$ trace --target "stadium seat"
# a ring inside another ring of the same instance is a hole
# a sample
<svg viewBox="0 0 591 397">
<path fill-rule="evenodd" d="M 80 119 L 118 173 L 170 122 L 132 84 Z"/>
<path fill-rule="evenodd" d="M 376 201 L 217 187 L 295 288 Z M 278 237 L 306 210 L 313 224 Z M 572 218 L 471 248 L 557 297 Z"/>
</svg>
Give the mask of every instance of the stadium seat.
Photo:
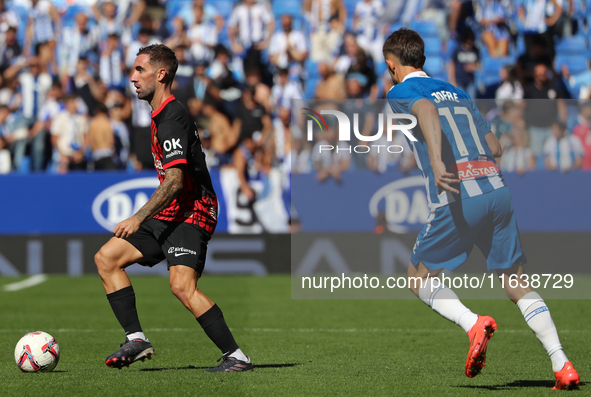
<svg viewBox="0 0 591 397">
<path fill-rule="evenodd" d="M 61 17 L 62 27 L 71 27 L 75 25 L 75 18 L 77 14 L 83 12 L 90 16 L 90 11 L 88 7 L 81 5 L 73 5 L 66 7 L 65 11 Z"/>
<path fill-rule="evenodd" d="M 515 61 L 512 57 L 498 58 L 493 58 L 487 57 L 482 60 L 482 64 L 484 73 L 488 75 L 489 74 L 494 74 L 498 76 L 500 69 L 506 65 L 510 65 L 515 63 Z"/>
<path fill-rule="evenodd" d="M 556 45 L 555 49 L 557 55 L 576 54 L 587 51 L 587 44 L 585 38 L 580 36 L 573 36 L 564 38 Z"/>
<path fill-rule="evenodd" d="M 588 60 L 585 52 L 579 54 L 561 55 L 557 55 L 555 59 L 555 70 L 560 71 L 563 64 L 567 65 L 569 69 L 571 76 L 588 70 L 587 64 Z"/>
<path fill-rule="evenodd" d="M 231 0 L 218 0 L 216 1 L 211 3 L 224 18 L 227 21 L 233 9 L 236 2 L 237 1 Z"/>
<path fill-rule="evenodd" d="M 319 62 L 316 62 L 308 60 L 306 63 L 305 68 L 308 73 L 308 77 L 311 78 L 317 78 L 319 77 L 319 73 L 318 68 Z"/>
<path fill-rule="evenodd" d="M 423 69 L 430 75 L 440 75 L 445 73 L 444 61 L 442 57 L 432 56 L 426 59 Z"/>
<path fill-rule="evenodd" d="M 304 99 L 313 99 L 317 84 L 319 83 L 320 79 L 319 77 L 309 77 L 306 81 L 306 89 L 304 95 Z"/>
<path fill-rule="evenodd" d="M 427 37 L 438 37 L 438 32 L 436 24 L 431 21 L 417 20 L 413 20 L 410 24 L 410 28 L 416 31 L 420 34 L 423 39 Z"/>
<path fill-rule="evenodd" d="M 279 0 L 272 3 L 272 11 L 276 18 L 277 18 L 284 14 L 288 14 L 296 16 L 300 16 L 302 13 L 301 9 L 302 5 L 300 1 L 294 0 Z"/>
<path fill-rule="evenodd" d="M 424 37 L 425 49 L 425 54 L 427 57 L 435 55 L 436 56 L 443 56 L 442 44 L 440 38 L 438 37 L 426 37 L 425 39 Z"/>
</svg>

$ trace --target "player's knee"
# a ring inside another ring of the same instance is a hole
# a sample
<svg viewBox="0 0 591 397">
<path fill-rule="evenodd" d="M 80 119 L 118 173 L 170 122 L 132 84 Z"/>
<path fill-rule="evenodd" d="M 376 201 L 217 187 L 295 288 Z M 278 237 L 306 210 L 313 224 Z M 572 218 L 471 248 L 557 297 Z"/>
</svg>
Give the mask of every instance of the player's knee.
<svg viewBox="0 0 591 397">
<path fill-rule="evenodd" d="M 170 287 L 171 287 L 171 291 L 181 302 L 184 305 L 188 307 L 189 299 L 192 293 L 192 289 L 187 286 L 186 284 L 182 283 L 171 282 Z"/>
<path fill-rule="evenodd" d="M 95 255 L 94 258 L 99 274 L 104 274 L 117 269 L 119 265 L 116 257 L 110 254 L 108 249 L 103 246 Z"/>
</svg>

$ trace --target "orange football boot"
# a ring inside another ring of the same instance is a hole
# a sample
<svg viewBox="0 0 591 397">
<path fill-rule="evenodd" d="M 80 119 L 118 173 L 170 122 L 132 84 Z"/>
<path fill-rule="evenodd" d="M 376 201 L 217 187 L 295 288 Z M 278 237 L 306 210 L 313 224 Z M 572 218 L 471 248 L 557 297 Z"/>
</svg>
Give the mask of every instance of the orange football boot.
<svg viewBox="0 0 591 397">
<path fill-rule="evenodd" d="M 490 339 L 494 335 L 494 331 L 498 329 L 498 327 L 494 319 L 488 316 L 479 316 L 477 321 L 473 326 L 468 333 L 470 340 L 470 349 L 468 354 L 465 368 L 465 372 L 468 377 L 472 378 L 479 374 L 482 369 L 485 365 L 487 345 Z"/>
<path fill-rule="evenodd" d="M 580 380 L 579 375 L 571 362 L 566 362 L 562 369 L 559 371 L 555 372 L 556 383 L 552 390 L 567 390 L 578 389 L 579 381 Z"/>
</svg>

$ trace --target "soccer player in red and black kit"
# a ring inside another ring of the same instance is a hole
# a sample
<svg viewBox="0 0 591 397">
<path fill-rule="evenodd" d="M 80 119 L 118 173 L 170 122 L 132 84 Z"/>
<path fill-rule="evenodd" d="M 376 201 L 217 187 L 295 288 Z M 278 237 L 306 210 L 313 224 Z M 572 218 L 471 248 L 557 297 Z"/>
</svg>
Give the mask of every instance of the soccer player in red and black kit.
<svg viewBox="0 0 591 397">
<path fill-rule="evenodd" d="M 151 127 L 151 146 L 160 184 L 151 198 L 135 215 L 119 223 L 113 230 L 114 236 L 96 254 L 95 261 L 113 312 L 126 332 L 126 339 L 121 348 L 106 359 L 106 364 L 113 368 L 121 368 L 154 355 L 154 348 L 142 331 L 135 305 L 135 294 L 125 270 L 127 266 L 136 263 L 147 266 L 153 266 L 164 259 L 168 262 L 170 285 L 173 293 L 197 319 L 207 335 L 223 353 L 223 363 L 205 372 L 228 372 L 252 370 L 253 366 L 249 358 L 239 348 L 226 324 L 221 310 L 196 286 L 204 268 L 207 245 L 217 225 L 217 201 L 206 165 L 197 130 L 187 111 L 171 94 L 171 87 L 178 65 L 174 52 L 164 45 L 156 44 L 140 49 L 133 68 L 131 79 L 139 98 L 148 101 L 153 109 Z"/>
</svg>

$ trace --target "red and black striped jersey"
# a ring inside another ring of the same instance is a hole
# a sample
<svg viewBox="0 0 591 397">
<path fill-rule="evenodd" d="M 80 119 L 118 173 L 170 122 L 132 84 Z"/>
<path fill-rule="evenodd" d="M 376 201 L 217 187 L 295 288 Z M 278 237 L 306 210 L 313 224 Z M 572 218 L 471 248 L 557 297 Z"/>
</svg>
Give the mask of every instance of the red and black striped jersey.
<svg viewBox="0 0 591 397">
<path fill-rule="evenodd" d="M 152 112 L 151 131 L 151 148 L 158 177 L 161 184 L 166 177 L 165 170 L 172 166 L 183 164 L 185 173 L 183 189 L 167 208 L 158 213 L 154 218 L 166 221 L 180 221 L 197 225 L 209 233 L 213 233 L 217 223 L 218 203 L 206 165 L 205 158 L 195 124 L 191 119 L 187 110 L 171 95 L 156 111 Z"/>
</svg>

